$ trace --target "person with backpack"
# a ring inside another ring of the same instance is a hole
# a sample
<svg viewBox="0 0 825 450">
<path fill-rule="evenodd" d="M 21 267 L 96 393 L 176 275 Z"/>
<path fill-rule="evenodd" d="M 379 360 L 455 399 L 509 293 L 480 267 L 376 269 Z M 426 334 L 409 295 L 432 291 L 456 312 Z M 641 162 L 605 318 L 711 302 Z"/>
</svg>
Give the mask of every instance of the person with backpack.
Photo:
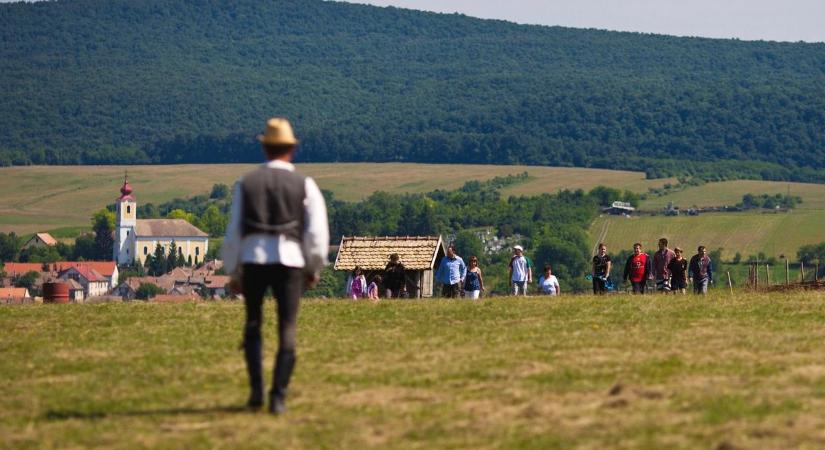
<svg viewBox="0 0 825 450">
<path fill-rule="evenodd" d="M 627 259 L 624 272 L 624 280 L 631 282 L 633 294 L 645 295 L 646 285 L 647 281 L 651 273 L 651 259 L 647 254 L 642 252 L 642 245 L 636 242 L 633 247 L 634 253 Z"/>
<path fill-rule="evenodd" d="M 697 254 L 692 257 L 689 264 L 689 275 L 693 280 L 694 294 L 699 294 L 703 295 L 707 294 L 709 284 L 713 282 L 713 266 L 711 258 L 709 257 L 705 246 L 699 246 L 697 250 Z"/>
</svg>

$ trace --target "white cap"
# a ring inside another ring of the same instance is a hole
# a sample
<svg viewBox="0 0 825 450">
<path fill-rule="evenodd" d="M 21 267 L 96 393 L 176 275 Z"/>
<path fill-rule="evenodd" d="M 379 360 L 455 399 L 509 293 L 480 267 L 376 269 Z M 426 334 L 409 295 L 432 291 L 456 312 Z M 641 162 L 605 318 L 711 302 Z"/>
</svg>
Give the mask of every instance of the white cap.
<svg viewBox="0 0 825 450">
<path fill-rule="evenodd" d="M 516 250 L 523 251 L 523 247 L 519 245 L 515 245 L 514 247 L 513 245 L 513 249 Z"/>
</svg>

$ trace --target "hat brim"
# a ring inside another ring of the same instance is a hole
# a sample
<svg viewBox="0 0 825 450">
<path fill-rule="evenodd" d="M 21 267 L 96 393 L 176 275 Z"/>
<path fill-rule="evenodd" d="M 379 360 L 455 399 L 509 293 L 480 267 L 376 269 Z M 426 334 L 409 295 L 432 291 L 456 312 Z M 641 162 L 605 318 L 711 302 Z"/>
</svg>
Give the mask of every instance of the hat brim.
<svg viewBox="0 0 825 450">
<path fill-rule="evenodd" d="M 268 145 L 281 145 L 283 146 L 296 145 L 300 142 L 296 139 L 289 141 L 282 140 L 270 138 L 267 138 L 267 136 L 260 134 L 256 138 L 260 143 Z"/>
</svg>

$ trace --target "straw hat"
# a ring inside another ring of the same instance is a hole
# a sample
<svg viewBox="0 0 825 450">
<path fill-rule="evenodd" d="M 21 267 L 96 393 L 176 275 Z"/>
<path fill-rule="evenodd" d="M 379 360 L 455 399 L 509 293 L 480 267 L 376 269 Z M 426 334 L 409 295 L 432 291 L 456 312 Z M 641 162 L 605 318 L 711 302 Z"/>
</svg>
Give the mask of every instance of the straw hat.
<svg viewBox="0 0 825 450">
<path fill-rule="evenodd" d="M 288 120 L 284 118 L 272 118 L 267 121 L 267 126 L 265 132 L 257 137 L 261 143 L 269 145 L 296 145 L 298 142 L 294 135 L 292 127 Z"/>
</svg>

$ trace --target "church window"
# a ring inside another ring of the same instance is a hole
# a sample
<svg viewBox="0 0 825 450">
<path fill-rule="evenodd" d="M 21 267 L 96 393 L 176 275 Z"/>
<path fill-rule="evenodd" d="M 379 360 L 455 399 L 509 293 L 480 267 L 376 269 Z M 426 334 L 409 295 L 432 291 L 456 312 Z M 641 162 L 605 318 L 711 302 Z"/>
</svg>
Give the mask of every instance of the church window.
<svg viewBox="0 0 825 450">
<path fill-rule="evenodd" d="M 178 249 L 178 254 L 182 256 L 182 246 L 179 246 Z"/>
<path fill-rule="evenodd" d="M 148 247 L 146 246 L 144 246 L 143 253 L 145 255 L 149 254 L 148 253 Z"/>
<path fill-rule="evenodd" d="M 131 213 L 131 206 L 129 205 L 127 205 L 127 214 Z"/>
<path fill-rule="evenodd" d="M 198 256 L 199 254 L 199 247 L 196 247 L 195 250 L 195 255 Z"/>
</svg>

